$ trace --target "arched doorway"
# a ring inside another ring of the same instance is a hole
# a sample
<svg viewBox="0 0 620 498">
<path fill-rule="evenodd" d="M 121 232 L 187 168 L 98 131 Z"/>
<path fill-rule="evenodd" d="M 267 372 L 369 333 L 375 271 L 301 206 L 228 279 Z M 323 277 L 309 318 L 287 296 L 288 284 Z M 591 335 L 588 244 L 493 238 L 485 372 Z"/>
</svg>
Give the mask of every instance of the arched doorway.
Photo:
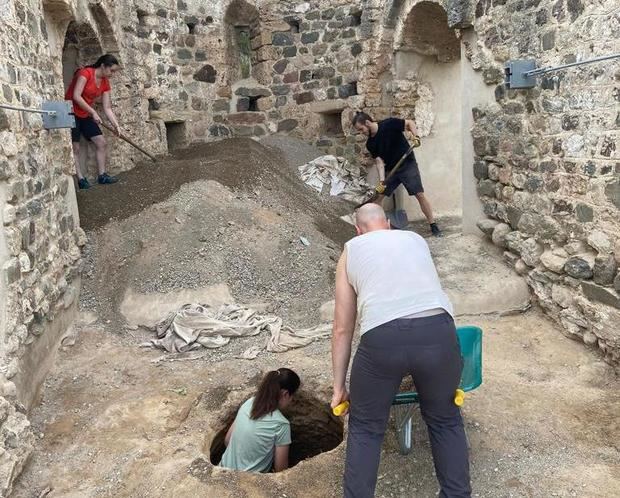
<svg viewBox="0 0 620 498">
<path fill-rule="evenodd" d="M 65 36 L 62 53 L 62 70 L 64 87 L 65 91 L 69 86 L 76 70 L 79 68 L 95 62 L 98 57 L 103 54 L 103 49 L 95 32 L 89 23 L 80 23 L 73 21 L 68 24 Z M 86 176 L 93 178 L 96 174 L 96 169 L 94 153 L 94 146 L 82 138 L 80 156 L 80 162 L 82 173 Z"/>
<path fill-rule="evenodd" d="M 393 107 L 396 114 L 415 120 L 425 145 L 416 151 L 426 191 L 436 213 L 443 217 L 447 216 L 462 217 L 462 162 L 461 145 L 463 138 L 463 127 L 461 121 L 461 87 L 460 42 L 455 31 L 448 27 L 447 15 L 442 5 L 427 0 L 413 5 L 397 35 L 392 72 L 393 78 Z M 414 219 L 422 216 L 416 201 L 401 188 L 398 193 L 400 205 L 405 207 Z"/>
<path fill-rule="evenodd" d="M 241 80 L 250 79 L 255 72 L 257 60 L 255 52 L 252 48 L 252 39 L 259 35 L 259 14 L 255 7 L 244 0 L 234 0 L 229 4 L 224 17 L 224 22 L 226 49 L 226 61 L 228 69 L 228 77 L 231 84 Z"/>
</svg>

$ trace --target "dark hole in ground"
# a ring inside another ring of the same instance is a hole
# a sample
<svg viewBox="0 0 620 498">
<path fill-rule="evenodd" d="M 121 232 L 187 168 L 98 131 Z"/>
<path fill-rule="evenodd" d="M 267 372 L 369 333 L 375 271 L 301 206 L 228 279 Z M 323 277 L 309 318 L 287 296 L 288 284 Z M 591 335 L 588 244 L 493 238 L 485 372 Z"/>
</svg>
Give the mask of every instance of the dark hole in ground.
<svg viewBox="0 0 620 498">
<path fill-rule="evenodd" d="M 166 122 L 165 124 L 166 130 L 168 149 L 170 151 L 182 148 L 186 145 L 186 129 L 185 122 Z"/>
<path fill-rule="evenodd" d="M 284 413 L 291 425 L 291 432 L 292 442 L 289 453 L 289 468 L 295 466 L 300 462 L 336 448 L 343 440 L 343 420 L 333 415 L 328 404 L 304 392 L 299 392 L 291 405 Z M 224 417 L 222 428 L 214 438 L 210 448 L 210 460 L 212 464 L 218 465 L 225 450 L 224 439 L 228 429 L 235 419 L 237 410 Z"/>
</svg>

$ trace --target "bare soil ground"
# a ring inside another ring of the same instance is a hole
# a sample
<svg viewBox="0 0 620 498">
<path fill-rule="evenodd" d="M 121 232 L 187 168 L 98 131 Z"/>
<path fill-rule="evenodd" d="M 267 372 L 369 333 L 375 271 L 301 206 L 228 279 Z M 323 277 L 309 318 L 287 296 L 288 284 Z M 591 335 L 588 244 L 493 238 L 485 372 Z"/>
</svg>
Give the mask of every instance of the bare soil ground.
<svg viewBox="0 0 620 498">
<path fill-rule="evenodd" d="M 33 412 L 33 425 L 40 436 L 38 447 L 13 496 L 28 498 L 51 486 L 50 497 L 328 497 L 339 496 L 344 445 L 306 461 L 280 475 L 254 475 L 220 470 L 209 463 L 210 442 L 231 412 L 252 390 L 261 371 L 284 365 L 293 366 L 303 378 L 305 395 L 318 400 L 309 416 L 325 415 L 329 398 L 330 366 L 328 341 L 317 342 L 312 347 L 276 355 L 263 355 L 253 362 L 238 359 L 214 360 L 208 354 L 194 361 L 159 361 L 160 352 L 139 349 L 131 336 L 121 337 L 100 324 L 83 327 L 75 346 L 60 353 L 55 370 L 48 379 L 42 405 Z M 471 448 L 472 479 L 476 497 L 614 497 L 620 495 L 618 383 L 610 369 L 581 345 L 566 338 L 536 310 L 522 315 L 499 318 L 465 318 L 458 321 L 475 323 L 484 329 L 484 384 L 468 396 L 463 410 Z M 399 455 L 394 428 L 390 427 L 383 449 L 377 497 L 433 497 L 438 489 L 434 479 L 427 434 L 416 414 L 414 450 L 410 456 Z"/>
<path fill-rule="evenodd" d="M 294 325 L 313 325 L 320 320 L 319 306 L 332 298 L 334 265 L 342 243 L 352 235 L 352 228 L 337 218 L 351 209 L 346 203 L 319 197 L 296 178 L 295 162 L 314 154 L 309 148 L 279 139 L 262 145 L 249 140 L 231 140 L 186 151 L 156 166 L 147 165 L 122 175 L 120 184 L 79 194 L 80 214 L 90 240 L 85 255 L 81 320 L 74 345 L 61 350 L 44 388 L 42 402 L 30 415 L 39 443 L 13 494 L 15 498 L 47 497 L 339 497 L 345 444 L 338 444 L 340 425 L 329 414 L 331 371 L 328 340 L 285 353 L 261 353 L 255 361 L 235 358 L 251 344 L 263 344 L 264 336 L 240 340 L 218 349 L 173 356 L 139 346 L 153 334 L 142 326 L 155 321 L 167 310 L 192 299 L 215 305 L 233 300 L 273 311 Z M 471 447 L 472 477 L 475 497 L 620 497 L 619 379 L 595 354 L 567 338 L 535 309 L 516 315 L 459 316 L 458 324 L 477 324 L 484 329 L 484 385 L 468 396 L 463 410 Z M 329 449 L 281 474 L 259 475 L 221 470 L 210 462 L 213 445 L 241 402 L 251 395 L 262 372 L 282 365 L 296 369 L 304 382 L 297 406 L 290 414 L 298 440 L 297 455 L 309 455 Z M 437 490 L 426 432 L 417 413 L 413 454 L 400 456 L 392 423 L 383 445 L 377 497 L 435 497 Z M 430 242 L 442 279 L 458 294 L 497 294 L 497 279 L 505 286 L 517 285 L 499 267 L 484 272 L 488 279 L 472 280 L 498 256 L 458 234 L 450 225 L 447 238 Z M 463 307 L 487 305 L 488 295 L 479 301 L 463 300 Z M 309 247 L 300 242 L 300 235 L 311 241 Z"/>
</svg>

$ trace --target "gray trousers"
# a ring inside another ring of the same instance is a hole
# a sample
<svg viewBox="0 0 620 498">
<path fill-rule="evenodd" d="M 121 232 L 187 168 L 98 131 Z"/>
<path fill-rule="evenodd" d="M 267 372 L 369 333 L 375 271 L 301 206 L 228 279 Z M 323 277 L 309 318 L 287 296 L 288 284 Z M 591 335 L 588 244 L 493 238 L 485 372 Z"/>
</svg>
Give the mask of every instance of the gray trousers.
<svg viewBox="0 0 620 498">
<path fill-rule="evenodd" d="M 440 498 L 459 498 L 471 496 L 467 441 L 459 408 L 453 403 L 455 391 L 459 384 L 463 364 L 453 319 L 448 313 L 429 317 L 394 320 L 366 332 L 362 337 L 352 365 L 350 381 L 350 415 L 344 479 L 344 498 L 369 498 L 374 496 L 381 449 L 392 402 L 404 377 L 411 374 L 418 393 L 422 417 L 427 424 L 437 478 L 441 487 Z"/>
</svg>

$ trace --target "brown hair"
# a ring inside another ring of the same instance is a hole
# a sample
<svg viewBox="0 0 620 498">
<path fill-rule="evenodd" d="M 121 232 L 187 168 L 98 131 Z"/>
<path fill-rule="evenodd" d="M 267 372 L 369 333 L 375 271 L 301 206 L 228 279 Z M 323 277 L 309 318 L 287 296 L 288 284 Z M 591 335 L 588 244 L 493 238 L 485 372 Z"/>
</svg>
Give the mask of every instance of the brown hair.
<svg viewBox="0 0 620 498">
<path fill-rule="evenodd" d="M 352 121 L 352 126 L 354 126 L 357 124 L 362 124 L 362 125 L 366 123 L 366 121 L 374 122 L 374 120 L 368 113 L 361 111 L 359 111 L 355 113 L 355 114 Z"/>
<path fill-rule="evenodd" d="M 283 389 L 287 390 L 291 395 L 297 391 L 301 383 L 298 375 L 293 371 L 287 368 L 280 368 L 280 369 L 268 372 L 263 379 L 255 396 L 250 415 L 251 419 L 256 420 L 275 411 L 278 407 L 280 396 L 280 391 Z"/>
</svg>

